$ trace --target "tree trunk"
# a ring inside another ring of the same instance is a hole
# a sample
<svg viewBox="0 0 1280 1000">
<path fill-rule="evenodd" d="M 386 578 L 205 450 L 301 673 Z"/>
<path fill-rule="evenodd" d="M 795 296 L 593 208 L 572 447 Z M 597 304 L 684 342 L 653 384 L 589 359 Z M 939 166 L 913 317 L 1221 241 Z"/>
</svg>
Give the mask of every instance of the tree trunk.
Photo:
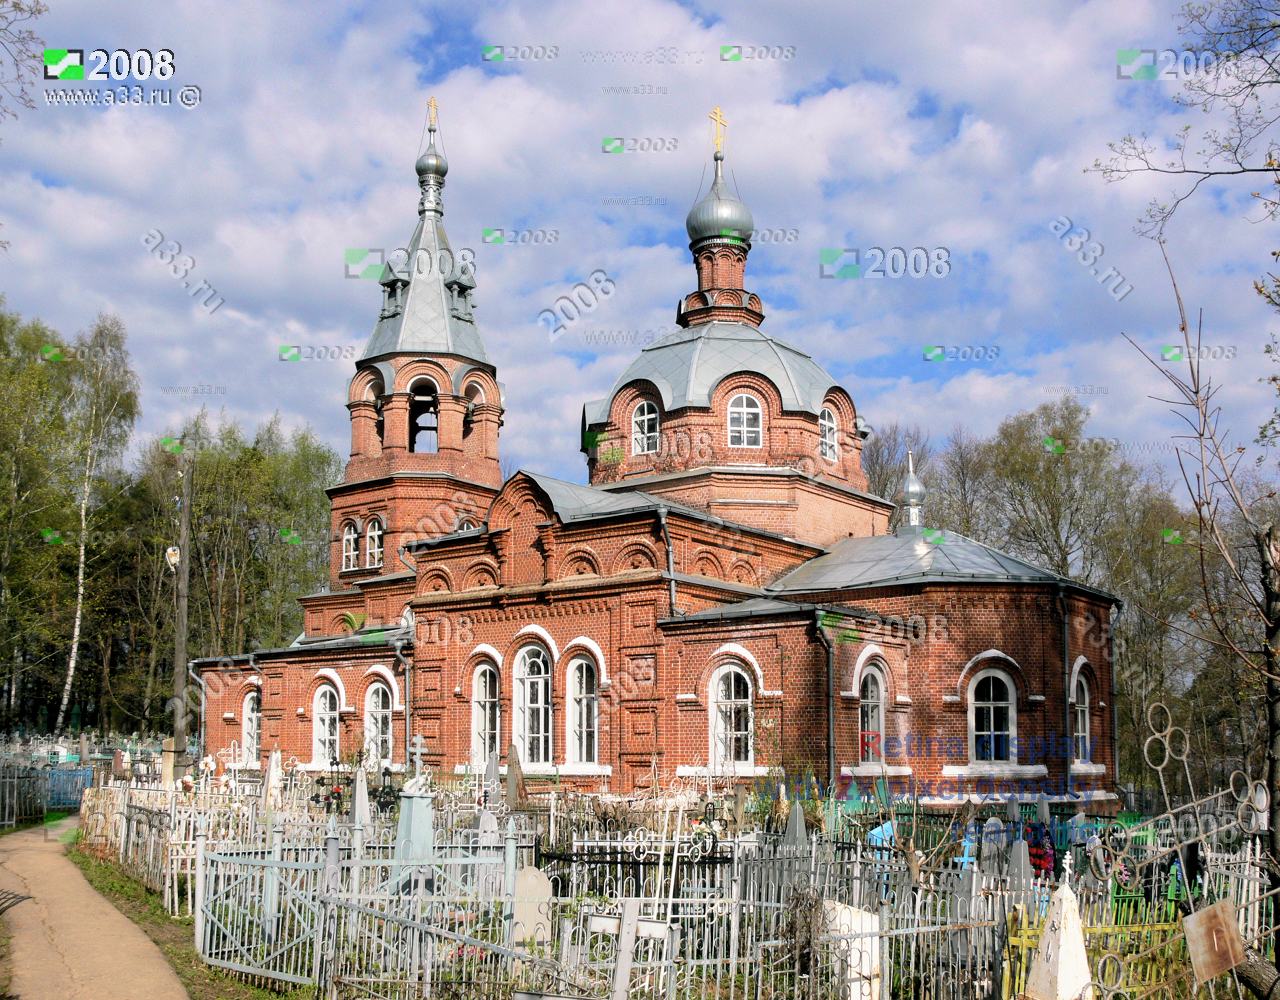
<svg viewBox="0 0 1280 1000">
<path fill-rule="evenodd" d="M 88 511 L 90 495 L 90 484 L 94 461 L 94 446 L 91 428 L 87 445 L 79 515 L 79 535 L 76 598 L 72 637 L 67 672 L 60 705 L 54 727 L 54 733 L 61 732 L 72 688 L 77 662 L 83 613 Z M 92 410 L 89 423 L 92 429 Z"/>
</svg>

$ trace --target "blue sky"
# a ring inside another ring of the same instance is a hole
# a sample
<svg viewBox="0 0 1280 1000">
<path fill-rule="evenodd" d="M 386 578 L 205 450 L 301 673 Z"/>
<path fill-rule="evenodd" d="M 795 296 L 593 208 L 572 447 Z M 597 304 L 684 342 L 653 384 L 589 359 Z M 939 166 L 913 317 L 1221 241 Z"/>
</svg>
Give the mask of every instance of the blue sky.
<svg viewBox="0 0 1280 1000">
<path fill-rule="evenodd" d="M 1177 426 L 1159 395 L 1160 379 L 1120 336 L 1126 332 L 1155 352 L 1174 341 L 1176 314 L 1158 249 L 1132 230 L 1147 201 L 1169 185 L 1148 177 L 1113 185 L 1084 170 L 1126 131 L 1164 138 L 1204 118 L 1174 105 L 1177 82 L 1116 80 L 1117 48 L 1180 48 L 1172 3 L 987 3 L 835 4 L 825 0 L 733 3 L 718 7 L 647 0 L 560 1 L 465 8 L 437 5 L 221 3 L 214 21 L 203 4 L 58 3 L 38 26 L 50 48 L 173 49 L 176 73 L 166 86 L 200 88 L 196 108 L 49 105 L 43 90 L 84 85 L 39 82 L 35 109 L 0 127 L 0 232 L 12 245 L 0 258 L 0 287 L 8 306 L 73 335 L 104 310 L 124 319 L 143 390 L 142 433 L 169 434 L 204 403 L 250 425 L 278 411 L 289 426 L 308 424 L 346 454 L 348 360 L 279 362 L 279 344 L 361 349 L 375 322 L 380 297 L 375 282 L 344 279 L 344 248 L 404 246 L 417 219 L 415 171 L 428 95 L 437 96 L 447 157 L 446 223 L 454 247 L 476 250 L 478 323 L 508 396 L 501 448 L 508 463 L 583 480 L 578 440 L 581 403 L 604 394 L 652 331 L 672 328 L 676 300 L 695 285 L 682 221 L 709 175 L 712 106 L 727 116 L 726 162 L 758 226 L 782 237 L 753 247 L 746 284 L 765 300 L 765 331 L 812 354 L 848 388 L 867 422 L 918 421 L 940 442 L 958 422 L 987 434 L 1007 415 L 1051 399 L 1065 386 L 1087 386 L 1093 434 L 1116 438 L 1150 461 Z M 1276 322 L 1250 286 L 1280 241 L 1239 182 L 1183 206 L 1168 245 L 1187 304 L 1206 311 L 1206 342 L 1235 354 L 1205 366 L 1223 383 L 1224 422 L 1248 441 L 1271 407 L 1261 350 Z M 822 248 L 945 248 L 952 266 L 946 277 L 820 279 Z M 536 315 L 598 268 L 615 280 L 617 292 L 552 343 Z M 1086 228 L 1133 291 L 1117 303 L 1048 227 L 1060 215 Z M 225 303 L 209 316 L 140 241 L 152 229 L 177 242 Z M 555 243 L 484 245 L 484 228 L 555 230 Z M 603 136 L 675 139 L 675 150 L 602 154 Z M 924 361 L 925 345 L 982 349 L 982 360 Z M 725 44 L 764 48 L 766 58 L 721 61 Z M 201 384 L 225 390 L 213 396 L 175 394 L 165 388 Z M 635 331 L 633 342 L 593 343 L 597 331 Z M 519 49 L 554 46 L 556 58 L 521 60 Z M 487 45 L 514 47 L 502 63 L 482 59 Z"/>
</svg>

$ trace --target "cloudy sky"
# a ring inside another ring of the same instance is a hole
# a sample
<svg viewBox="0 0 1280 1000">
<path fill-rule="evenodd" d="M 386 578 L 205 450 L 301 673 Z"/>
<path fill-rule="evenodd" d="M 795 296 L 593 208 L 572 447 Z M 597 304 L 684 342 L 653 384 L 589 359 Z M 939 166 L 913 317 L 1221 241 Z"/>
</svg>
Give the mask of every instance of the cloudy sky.
<svg viewBox="0 0 1280 1000">
<path fill-rule="evenodd" d="M 1178 82 L 1117 80 L 1118 48 L 1180 49 L 1173 2 L 862 2 L 737 0 L 714 6 L 653 0 L 550 0 L 492 5 L 218 3 L 133 4 L 54 0 L 38 28 L 49 48 L 173 51 L 172 74 L 168 107 L 53 104 L 52 91 L 108 85 L 41 80 L 34 109 L 0 127 L 0 234 L 12 244 L 0 257 L 0 289 L 9 307 L 73 335 L 103 310 L 123 318 L 143 390 L 143 433 L 168 434 L 203 404 L 250 425 L 278 411 L 289 426 L 309 424 L 346 454 L 348 360 L 279 361 L 280 345 L 361 350 L 381 302 L 375 282 L 345 278 L 345 249 L 404 246 L 417 218 L 415 173 L 428 96 L 436 95 L 447 157 L 446 224 L 454 247 L 476 250 L 478 323 L 508 394 L 502 449 L 509 462 L 581 481 L 580 405 L 603 394 L 652 332 L 672 328 L 676 300 L 695 285 L 683 220 L 708 176 L 713 105 L 727 117 L 726 161 L 762 235 L 750 255 L 747 286 L 764 298 L 767 332 L 810 353 L 837 375 L 873 427 L 893 419 L 923 423 L 939 442 L 960 421 L 985 434 L 1007 415 L 1075 389 L 1093 410 L 1092 431 L 1155 461 L 1174 426 L 1151 368 L 1120 336 L 1127 332 L 1154 353 L 1174 341 L 1176 313 L 1158 249 L 1133 231 L 1147 201 L 1169 188 L 1146 177 L 1111 185 L 1084 169 L 1127 131 L 1166 137 L 1204 117 L 1173 105 Z M 1187 303 L 1205 311 L 1205 343 L 1236 356 L 1208 366 L 1224 384 L 1225 422 L 1250 440 L 1270 407 L 1262 348 L 1277 323 L 1250 288 L 1280 236 L 1258 217 L 1244 182 L 1186 204 L 1169 234 L 1169 249 Z M 822 250 L 878 248 L 945 248 L 952 266 L 947 276 L 820 278 Z M 598 268 L 614 279 L 617 292 L 552 341 L 537 315 Z M 1090 231 L 1098 273 L 1112 267 L 1133 289 L 1118 302 L 1049 228 L 1061 216 Z M 210 315 L 141 241 L 152 230 L 180 244 L 190 275 L 225 301 Z M 530 231 L 529 242 L 484 243 L 483 230 Z M 621 155 L 602 152 L 604 137 L 628 139 Z M 226 393 L 209 396 L 173 391 L 196 384 Z M 741 58 L 721 59 L 724 45 L 742 45 Z M 956 348 L 929 362 L 925 346 Z"/>
</svg>

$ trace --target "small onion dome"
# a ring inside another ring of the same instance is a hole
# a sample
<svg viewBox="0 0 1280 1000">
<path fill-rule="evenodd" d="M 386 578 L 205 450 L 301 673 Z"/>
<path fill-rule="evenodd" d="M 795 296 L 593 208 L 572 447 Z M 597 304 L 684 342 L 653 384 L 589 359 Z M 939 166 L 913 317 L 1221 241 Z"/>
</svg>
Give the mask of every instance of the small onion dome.
<svg viewBox="0 0 1280 1000">
<path fill-rule="evenodd" d="M 448 171 L 448 163 L 446 157 L 436 149 L 435 140 L 435 127 L 430 127 L 430 141 L 427 149 L 417 160 L 415 169 L 420 180 L 433 176 L 443 179 Z"/>
<path fill-rule="evenodd" d="M 715 166 L 715 176 L 710 190 L 689 212 L 686 221 L 686 229 L 692 243 L 711 238 L 730 238 L 749 242 L 754 228 L 754 222 L 751 213 L 744 203 L 728 191 L 723 176 L 723 153 L 718 151 L 714 154 Z"/>
<path fill-rule="evenodd" d="M 918 506 L 922 505 L 926 495 L 926 490 L 923 484 L 914 472 L 913 459 L 909 451 L 908 458 L 908 471 L 904 480 L 902 491 L 902 501 L 904 506 Z"/>
</svg>

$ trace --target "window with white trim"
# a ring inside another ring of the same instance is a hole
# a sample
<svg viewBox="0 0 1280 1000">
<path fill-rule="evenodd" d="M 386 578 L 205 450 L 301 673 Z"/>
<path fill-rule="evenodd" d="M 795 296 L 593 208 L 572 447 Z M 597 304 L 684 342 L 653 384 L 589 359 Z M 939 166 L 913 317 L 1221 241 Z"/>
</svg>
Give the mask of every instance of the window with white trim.
<svg viewBox="0 0 1280 1000">
<path fill-rule="evenodd" d="M 257 767 L 260 762 L 262 721 L 261 716 L 261 698 L 259 690 L 252 690 L 245 695 L 242 708 L 242 732 L 241 736 L 242 758 L 246 767 Z"/>
<path fill-rule="evenodd" d="M 731 772 L 739 765 L 751 765 L 754 761 L 754 724 L 751 682 L 744 668 L 736 664 L 723 667 L 712 679 L 712 771 Z"/>
<path fill-rule="evenodd" d="M 366 564 L 367 568 L 381 567 L 383 563 L 383 547 L 384 527 L 382 521 L 376 517 L 370 519 L 366 532 Z"/>
<path fill-rule="evenodd" d="M 572 662 L 569 672 L 570 680 L 571 737 L 570 742 L 571 762 L 582 764 L 597 764 L 598 720 L 598 692 L 596 666 L 588 657 L 579 657 Z"/>
<path fill-rule="evenodd" d="M 479 767 L 485 766 L 490 758 L 498 753 L 500 724 L 500 679 L 496 666 L 486 662 L 478 666 L 473 676 L 472 695 L 472 763 Z"/>
<path fill-rule="evenodd" d="M 525 764 L 551 764 L 553 759 L 553 732 L 552 669 L 547 651 L 538 645 L 530 645 L 523 648 L 517 656 L 514 677 L 516 685 L 516 743 Z"/>
<path fill-rule="evenodd" d="M 866 763 L 883 763 L 884 685 L 883 676 L 877 666 L 869 665 L 864 669 L 859 688 L 859 721 L 861 762 Z"/>
<path fill-rule="evenodd" d="M 365 749 L 367 759 L 377 763 L 380 767 L 391 762 L 392 756 L 392 721 L 393 701 L 391 692 L 387 685 L 381 682 L 376 682 L 369 687 L 366 693 L 364 721 Z"/>
<path fill-rule="evenodd" d="M 834 462 L 838 460 L 837 432 L 838 428 L 836 418 L 832 410 L 828 408 L 822 408 L 819 418 L 820 442 L 820 455 L 825 461 Z"/>
<path fill-rule="evenodd" d="M 745 393 L 740 393 L 731 398 L 728 409 L 728 434 L 730 447 L 762 448 L 762 412 L 760 403 L 755 397 Z"/>
<path fill-rule="evenodd" d="M 323 684 L 316 691 L 313 697 L 312 713 L 313 717 L 313 740 L 312 763 L 327 766 L 338 757 L 340 747 L 339 740 L 339 698 L 336 690 L 331 684 Z"/>
<path fill-rule="evenodd" d="M 987 670 L 979 673 L 971 684 L 969 718 L 971 759 L 977 762 L 1002 763 L 1016 762 L 1011 743 L 1016 733 L 1016 711 L 1013 682 L 1004 673 L 994 670 Z"/>
<path fill-rule="evenodd" d="M 655 403 L 646 400 L 638 404 L 633 411 L 632 424 L 632 455 L 655 453 L 659 450 L 659 414 Z"/>
<path fill-rule="evenodd" d="M 1074 759 L 1079 762 L 1089 762 L 1091 757 L 1089 688 L 1086 679 L 1082 676 L 1077 676 L 1072 707 Z"/>
<path fill-rule="evenodd" d="M 348 522 L 343 525 L 342 538 L 342 570 L 348 570 L 357 569 L 359 565 L 359 535 L 356 526 L 353 522 Z"/>
</svg>

